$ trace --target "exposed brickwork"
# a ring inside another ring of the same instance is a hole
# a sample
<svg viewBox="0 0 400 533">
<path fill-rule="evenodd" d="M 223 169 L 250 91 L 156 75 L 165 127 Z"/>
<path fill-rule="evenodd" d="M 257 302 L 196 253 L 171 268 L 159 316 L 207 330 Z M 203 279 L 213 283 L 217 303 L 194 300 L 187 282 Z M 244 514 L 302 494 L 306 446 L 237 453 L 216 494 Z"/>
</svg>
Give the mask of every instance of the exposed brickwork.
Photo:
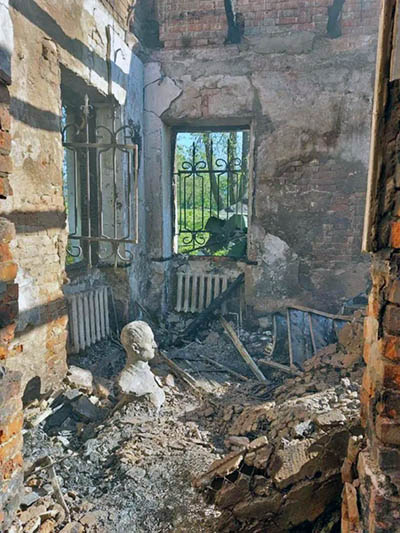
<svg viewBox="0 0 400 533">
<path fill-rule="evenodd" d="M 362 411 L 361 409 L 362 422 L 367 431 L 367 446 L 360 454 L 358 462 L 358 478 L 354 486 L 360 485 L 359 494 L 360 505 L 358 510 L 361 520 L 363 531 L 373 532 L 390 531 L 399 531 L 395 510 L 399 504 L 398 491 L 400 487 L 400 336 L 400 303 L 398 299 L 400 272 L 400 253 L 385 250 L 374 255 L 372 273 L 373 288 L 370 295 L 369 314 L 365 323 L 365 357 L 367 364 L 361 394 Z"/>
<path fill-rule="evenodd" d="M 135 8 L 130 21 L 130 30 L 133 32 L 144 47 L 150 49 L 162 48 L 162 44 L 159 39 L 159 24 L 157 18 L 157 9 L 156 4 L 157 0 L 137 0 L 135 4 Z"/>
<path fill-rule="evenodd" d="M 199 46 L 218 45 L 223 43 L 227 35 L 227 22 L 223 0 L 164 0 L 159 3 L 159 18 L 161 26 L 160 38 L 164 43 L 166 48 L 183 48 Z M 333 0 L 310 0 L 301 2 L 296 0 L 236 0 L 236 11 L 244 21 L 244 36 L 271 35 L 292 31 L 309 31 L 326 36 L 328 17 L 328 8 L 333 5 Z M 341 20 L 341 30 L 343 35 L 369 33 L 376 30 L 377 24 L 378 0 L 347 0 L 344 5 Z"/>
<path fill-rule="evenodd" d="M 4 218 L 0 218 L 0 369 L 0 527 L 1 531 L 8 527 L 19 504 L 19 497 L 23 479 L 22 466 L 22 437 L 21 433 L 23 421 L 21 393 L 21 377 L 19 373 L 11 371 L 3 366 L 9 357 L 9 344 L 12 339 L 18 314 L 18 285 L 14 282 L 17 272 L 17 265 L 13 260 L 10 248 L 11 241 L 15 236 L 15 230 L 13 224 Z M 4 84 L 0 89 L 0 197 L 4 198 L 12 192 L 9 182 L 9 175 L 12 169 L 10 154 L 11 144 L 10 134 L 11 122 L 9 110 L 9 96 L 8 89 Z"/>
<path fill-rule="evenodd" d="M 64 279 L 66 236 L 65 217 L 65 208 L 62 190 L 62 162 L 63 154 L 59 132 L 56 128 L 61 105 L 61 79 L 58 50 L 54 42 L 44 35 L 39 25 L 28 25 L 26 19 L 15 10 L 12 14 L 14 21 L 13 83 L 9 91 L 16 100 L 25 100 L 14 111 L 11 131 L 13 139 L 13 195 L 4 202 L 4 214 L 16 226 L 16 237 L 13 249 L 13 259 L 0 265 L 0 277 L 11 281 L 18 268 L 20 312 L 15 337 L 11 342 L 7 364 L 10 369 L 19 371 L 23 374 L 22 390 L 30 380 L 40 378 L 41 393 L 56 387 L 65 374 L 66 366 L 66 327 L 67 319 L 66 304 L 62 290 Z M 26 33 L 30 31 L 30 46 L 26 47 Z M 29 87 L 22 89 L 26 76 L 30 81 Z M 16 314 L 16 307 L 10 304 L 10 313 Z M 0 305 L 0 319 L 4 311 Z M 0 255 L 7 252 L 0 249 Z"/>
<path fill-rule="evenodd" d="M 378 232 L 373 247 L 377 252 L 373 254 L 371 274 L 373 284 L 369 299 L 368 312 L 364 328 L 365 344 L 364 358 L 367 364 L 361 394 L 361 419 L 367 435 L 364 449 L 360 453 L 357 464 L 357 478 L 353 483 L 351 491 L 357 494 L 355 499 L 349 498 L 349 491 L 343 493 L 342 532 L 359 531 L 378 533 L 385 531 L 396 532 L 400 531 L 398 519 L 400 479 L 400 216 L 400 195 L 398 145 L 400 110 L 400 82 L 394 82 L 390 87 L 383 129 L 379 133 L 379 138 L 383 140 L 383 167 L 376 200 L 379 206 L 377 224 Z"/>
<path fill-rule="evenodd" d="M 377 18 L 373 30 L 365 26 L 365 34 L 332 39 L 326 38 L 327 10 L 325 5 L 324 35 L 289 30 L 283 35 L 273 36 L 265 26 L 259 35 L 250 36 L 241 46 L 224 46 L 226 27 L 218 46 L 158 51 L 151 56 L 162 65 L 161 72 L 169 77 L 182 92 L 161 116 L 167 124 L 189 124 L 196 127 L 205 124 L 233 124 L 240 119 L 251 124 L 254 137 L 253 180 L 249 191 L 253 199 L 248 236 L 248 256 L 255 264 L 246 268 L 245 285 L 246 303 L 257 313 L 282 309 L 287 301 L 338 312 L 341 302 L 366 290 L 369 258 L 361 253 L 361 240 L 364 212 L 369 143 L 370 109 L 368 102 L 372 101 L 372 84 Z M 155 247 L 163 224 L 161 208 L 149 213 L 149 242 Z M 287 247 L 283 260 L 270 260 L 266 251 L 282 245 Z M 173 2 L 160 0 L 159 7 L 162 17 L 175 9 Z M 292 2 L 313 9 L 317 2 Z M 199 9 L 216 2 L 193 2 Z M 162 249 L 161 242 L 151 255 L 158 258 Z M 184 19 L 175 29 L 185 33 Z M 257 2 L 248 2 L 247 9 L 253 8 Z M 163 97 L 161 84 L 159 100 Z M 278 3 L 268 2 L 267 7 Z"/>
<path fill-rule="evenodd" d="M 11 327 L 15 324 L 18 307 L 18 287 L 14 282 L 17 272 L 17 266 L 13 259 L 10 248 L 10 244 L 15 235 L 14 225 L 4 218 L 0 218 L 0 340 L 0 359 L 5 359 L 7 352 L 7 348 L 10 341 L 10 335 L 6 333 L 6 329 Z M 0 91 L 0 135 L 10 135 L 10 129 L 11 123 L 9 111 L 9 94 L 7 86 L 3 85 Z M 10 144 L 8 148 L 4 146 L 0 148 L 0 154 L 4 157 L 0 159 L 0 184 L 7 184 L 7 192 L 12 193 L 9 181 L 9 176 L 12 169 L 10 154 Z"/>
</svg>

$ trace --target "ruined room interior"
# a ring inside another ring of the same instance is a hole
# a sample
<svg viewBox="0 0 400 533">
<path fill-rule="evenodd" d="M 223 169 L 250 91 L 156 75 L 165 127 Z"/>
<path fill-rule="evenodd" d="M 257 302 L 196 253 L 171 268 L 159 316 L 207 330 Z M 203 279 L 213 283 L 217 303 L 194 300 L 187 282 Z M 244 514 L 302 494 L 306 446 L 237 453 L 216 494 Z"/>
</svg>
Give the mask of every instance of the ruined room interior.
<svg viewBox="0 0 400 533">
<path fill-rule="evenodd" d="M 400 0 L 0 0 L 0 531 L 10 533 L 159 532 L 376 533 L 400 530 Z"/>
</svg>

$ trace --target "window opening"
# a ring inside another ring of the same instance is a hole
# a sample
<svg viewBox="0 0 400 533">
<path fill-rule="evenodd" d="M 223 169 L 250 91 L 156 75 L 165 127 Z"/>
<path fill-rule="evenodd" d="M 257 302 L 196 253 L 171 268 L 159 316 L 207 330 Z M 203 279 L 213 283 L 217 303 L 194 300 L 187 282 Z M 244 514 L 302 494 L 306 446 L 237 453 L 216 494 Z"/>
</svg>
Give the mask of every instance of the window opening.
<svg viewBox="0 0 400 533">
<path fill-rule="evenodd" d="M 174 171 L 176 196 L 176 214 L 177 252 L 192 255 L 228 256 L 239 259 L 246 256 L 247 242 L 248 212 L 249 130 L 222 131 L 178 132 L 176 140 Z"/>
<path fill-rule="evenodd" d="M 67 251 L 67 265 L 84 261 L 90 267 L 97 264 L 108 264 L 112 263 L 116 266 L 119 261 L 128 262 L 132 259 L 132 254 L 125 245 L 137 243 L 137 194 L 138 146 L 134 143 L 135 131 L 132 123 L 125 125 L 121 124 L 121 108 L 115 105 L 90 105 L 87 95 L 84 103 L 81 107 L 65 104 L 62 111 L 62 139 L 64 150 L 63 175 L 63 189 L 68 220 L 69 236 Z"/>
</svg>

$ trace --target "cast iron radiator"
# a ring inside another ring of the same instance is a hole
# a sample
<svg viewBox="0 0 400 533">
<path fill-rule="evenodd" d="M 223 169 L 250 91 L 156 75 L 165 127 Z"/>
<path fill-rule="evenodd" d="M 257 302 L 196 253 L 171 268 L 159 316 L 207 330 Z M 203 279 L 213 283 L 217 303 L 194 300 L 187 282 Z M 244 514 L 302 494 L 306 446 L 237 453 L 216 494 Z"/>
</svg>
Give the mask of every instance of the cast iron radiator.
<svg viewBox="0 0 400 533">
<path fill-rule="evenodd" d="M 67 349 L 68 353 L 75 354 L 110 336 L 109 301 L 109 287 L 103 287 L 102 287 L 74 294 L 66 295 L 68 306 L 69 330 Z"/>
<path fill-rule="evenodd" d="M 206 273 L 194 272 L 178 272 L 177 277 L 177 297 L 175 310 L 178 312 L 189 312 L 193 313 L 200 312 L 212 302 L 218 296 L 227 289 L 230 278 L 228 275 L 218 275 Z"/>
</svg>

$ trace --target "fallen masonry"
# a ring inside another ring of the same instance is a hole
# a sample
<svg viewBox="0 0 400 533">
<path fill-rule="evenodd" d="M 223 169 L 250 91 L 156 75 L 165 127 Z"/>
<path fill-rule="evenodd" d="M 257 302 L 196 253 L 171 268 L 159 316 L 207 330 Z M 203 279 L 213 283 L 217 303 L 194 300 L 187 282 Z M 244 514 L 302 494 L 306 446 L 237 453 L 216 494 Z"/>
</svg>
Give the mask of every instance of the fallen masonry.
<svg viewBox="0 0 400 533">
<path fill-rule="evenodd" d="M 330 345 L 304 364 L 305 370 L 304 375 L 289 380 L 275 391 L 273 400 L 259 405 L 246 407 L 238 416 L 232 417 L 226 442 L 233 450 L 223 458 L 213 463 L 207 471 L 195 479 L 194 486 L 204 492 L 208 501 L 213 502 L 222 513 L 219 522 L 219 531 L 238 531 L 255 532 L 320 531 L 318 520 L 324 523 L 339 510 L 342 490 L 342 468 L 349 446 L 358 449 L 362 432 L 359 419 L 360 404 L 358 396 L 363 368 L 362 353 L 362 330 L 361 313 L 351 323 L 342 329 L 338 345 Z M 343 466 L 344 470 L 351 468 L 351 464 Z"/>
<path fill-rule="evenodd" d="M 358 391 L 363 367 L 361 356 L 362 314 L 358 312 L 353 320 L 340 331 L 338 344 L 329 346 L 305 363 L 305 371 L 293 379 L 270 368 L 267 383 L 257 382 L 229 339 L 222 335 L 222 329 L 205 332 L 203 341 L 168 351 L 168 360 L 182 365 L 182 354 L 191 365 L 191 381 L 187 384 L 180 374 L 173 376 L 165 359 L 157 357 L 151 360 L 151 367 L 165 395 L 165 404 L 158 410 L 147 397 L 132 397 L 119 407 L 120 393 L 117 383 L 125 364 L 125 352 L 120 344 L 113 341 L 97 345 L 73 361 L 62 389 L 46 400 L 32 403 L 26 411 L 25 435 L 25 492 L 11 532 L 132 532 L 199 531 L 207 533 L 223 531 L 290 531 L 311 521 L 315 532 L 330 531 L 340 520 L 341 476 L 354 467 L 343 461 L 351 445 L 358 450 L 360 432 Z M 203 352 L 225 366 L 229 360 L 247 380 L 238 379 L 198 357 Z M 248 348 L 270 338 L 263 327 L 260 334 L 242 334 Z M 206 500 L 200 497 L 198 489 L 206 494 Z"/>
<path fill-rule="evenodd" d="M 70 533 L 128 531 L 134 533 L 151 532 L 200 530 L 215 521 L 216 513 L 211 507 L 203 504 L 190 486 L 192 475 L 219 456 L 212 441 L 212 421 L 205 419 L 205 425 L 196 424 L 188 420 L 193 412 L 199 412 L 203 402 L 176 384 L 168 369 L 158 366 L 157 371 L 166 399 L 159 413 L 147 398 L 132 399 L 115 411 L 119 398 L 114 386 L 124 359 L 124 350 L 108 341 L 93 349 L 89 357 L 98 356 L 98 365 L 104 365 L 109 360 L 121 359 L 113 375 L 99 377 L 93 371 L 93 391 L 88 391 L 86 382 L 79 384 L 68 378 L 60 395 L 56 398 L 34 403 L 27 409 L 24 440 L 25 463 L 25 486 L 22 501 L 11 531 L 20 533 L 40 531 Z M 53 412 L 38 424 L 32 423 L 49 410 Z M 50 475 L 49 464 L 53 465 L 56 481 Z M 64 508 L 60 502 L 60 491 L 64 502 Z M 102 382 L 101 390 L 97 385 L 98 379 Z"/>
</svg>

